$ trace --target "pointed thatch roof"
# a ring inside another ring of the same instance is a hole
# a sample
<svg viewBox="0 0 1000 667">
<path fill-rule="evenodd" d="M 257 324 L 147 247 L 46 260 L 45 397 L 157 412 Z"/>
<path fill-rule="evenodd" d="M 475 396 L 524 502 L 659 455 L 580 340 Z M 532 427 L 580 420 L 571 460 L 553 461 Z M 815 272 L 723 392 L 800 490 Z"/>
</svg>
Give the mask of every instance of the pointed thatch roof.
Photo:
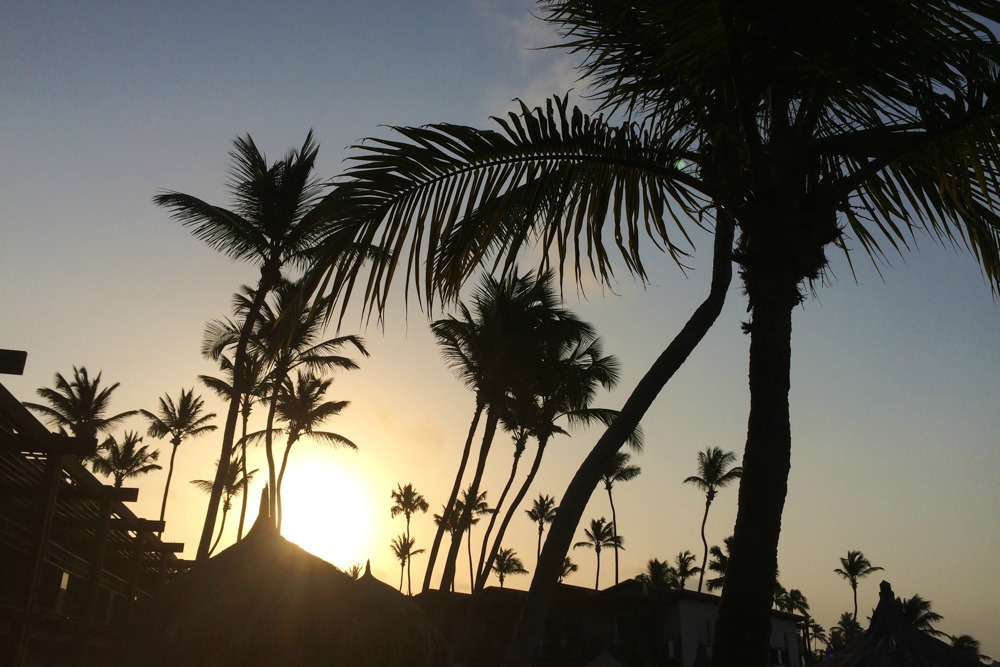
<svg viewBox="0 0 1000 667">
<path fill-rule="evenodd" d="M 823 663 L 824 667 L 982 667 L 979 661 L 926 633 L 919 630 L 904 617 L 900 599 L 895 597 L 889 583 L 883 580 L 880 586 L 880 601 L 873 614 L 869 628 L 855 644 L 844 652 Z"/>
<path fill-rule="evenodd" d="M 328 563 L 282 538 L 267 515 L 266 500 L 262 500 L 261 513 L 246 538 L 188 572 L 165 588 L 133 632 L 130 654 L 131 665 L 150 667 L 271 667 L 314 667 L 350 665 L 436 667 L 447 664 L 447 646 L 417 606 L 390 587 L 380 585 L 368 572 L 369 582 L 356 581 Z"/>
</svg>

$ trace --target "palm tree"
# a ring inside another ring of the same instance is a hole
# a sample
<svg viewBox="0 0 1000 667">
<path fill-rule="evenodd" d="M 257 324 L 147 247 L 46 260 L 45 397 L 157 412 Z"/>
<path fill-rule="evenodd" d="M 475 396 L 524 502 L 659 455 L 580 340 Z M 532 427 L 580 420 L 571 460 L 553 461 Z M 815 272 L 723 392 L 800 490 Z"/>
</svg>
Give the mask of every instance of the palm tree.
<svg viewBox="0 0 1000 667">
<path fill-rule="evenodd" d="M 346 573 L 354 580 L 359 580 L 364 573 L 365 569 L 361 564 L 357 563 L 350 566 Z"/>
<path fill-rule="evenodd" d="M 850 583 L 852 589 L 854 602 L 854 610 L 853 617 L 856 621 L 857 615 L 857 588 L 859 580 L 877 571 L 883 570 L 882 567 L 872 565 L 861 551 L 851 551 L 849 550 L 846 557 L 840 557 L 841 568 L 837 568 L 833 571 L 840 575 Z"/>
<path fill-rule="evenodd" d="M 690 483 L 706 493 L 705 510 L 701 527 L 701 536 L 704 549 L 700 577 L 697 591 L 701 592 L 705 569 L 707 565 L 708 551 L 708 545 L 705 533 L 705 528 L 710 507 L 717 494 L 718 490 L 741 478 L 742 474 L 742 468 L 738 466 L 732 467 L 736 460 L 735 454 L 731 452 L 723 452 L 719 447 L 709 447 L 704 451 L 698 453 L 698 474 L 685 478 L 684 483 Z"/>
<path fill-rule="evenodd" d="M 413 556 L 424 552 L 424 549 L 414 549 L 415 540 L 404 535 L 401 535 L 391 540 L 390 545 L 392 552 L 400 563 L 401 569 L 400 583 L 398 589 L 401 593 L 403 582 L 403 577 L 406 567 Z"/>
<path fill-rule="evenodd" d="M 73 379 L 69 381 L 59 373 L 55 373 L 54 388 L 39 388 L 36 393 L 46 401 L 48 405 L 24 402 L 25 406 L 44 415 L 49 423 L 85 442 L 92 442 L 96 447 L 98 435 L 105 433 L 136 413 L 136 411 L 127 411 L 112 416 L 106 415 L 109 409 L 111 394 L 119 387 L 119 383 L 101 388 L 101 372 L 91 379 L 86 368 L 73 366 Z"/>
<path fill-rule="evenodd" d="M 146 410 L 138 411 L 149 420 L 148 435 L 155 438 L 169 436 L 172 447 L 161 507 L 160 521 L 165 521 L 165 512 L 177 451 L 183 440 L 216 430 L 217 426 L 207 423 L 216 418 L 216 413 L 204 413 L 204 403 L 201 397 L 193 395 L 193 388 L 186 391 L 182 388 L 176 403 L 167 393 L 159 399 L 159 413 L 155 414 Z"/>
<path fill-rule="evenodd" d="M 730 536 L 724 539 L 722 548 L 715 544 L 708 550 L 712 558 L 707 565 L 708 570 L 714 572 L 717 576 L 707 581 L 707 590 L 714 591 L 723 589 L 734 537 Z"/>
<path fill-rule="evenodd" d="M 499 581 L 500 587 L 504 588 L 504 582 L 506 577 L 513 574 L 528 574 L 528 572 L 524 567 L 523 563 L 517 555 L 514 549 L 501 549 L 498 552 L 497 556 L 492 566 L 492 570 L 496 573 Z"/>
<path fill-rule="evenodd" d="M 489 507 L 486 491 L 481 491 L 475 501 L 471 503 L 471 511 L 468 515 L 468 523 L 460 526 L 461 531 L 467 534 L 466 540 L 470 580 L 470 589 L 475 589 L 475 578 L 476 574 L 473 566 L 472 553 L 472 528 L 477 525 L 483 516 L 490 515 L 495 515 L 497 509 Z M 461 521 L 463 516 L 466 516 L 464 509 L 470 502 L 470 487 L 464 490 L 456 506 L 455 512 L 457 521 Z"/>
<path fill-rule="evenodd" d="M 615 533 L 613 526 L 607 523 L 604 517 L 591 520 L 589 529 L 584 530 L 587 539 L 573 544 L 574 548 L 583 547 L 590 548 L 595 551 L 597 564 L 595 580 L 595 590 L 599 589 L 600 563 L 600 553 L 603 548 L 615 548 L 624 549 L 622 544 L 623 538 Z"/>
<path fill-rule="evenodd" d="M 981 646 L 979 641 L 969 635 L 950 636 L 951 646 L 966 654 L 977 661 L 989 658 L 980 654 Z"/>
<path fill-rule="evenodd" d="M 850 612 L 843 612 L 838 620 L 837 624 L 830 629 L 829 640 L 828 646 L 831 651 L 838 652 L 843 650 L 851 645 L 860 638 L 863 633 L 863 629 Z"/>
<path fill-rule="evenodd" d="M 224 532 L 227 514 L 231 510 L 233 499 L 244 493 L 246 488 L 258 469 L 247 471 L 244 475 L 245 462 L 234 461 L 228 468 L 221 507 L 222 511 L 222 518 L 217 535 L 208 553 L 213 553 L 217 547 Z M 206 493 L 210 494 L 215 480 L 193 480 L 189 483 Z M 218 460 L 215 465 L 218 466 Z"/>
<path fill-rule="evenodd" d="M 187 194 L 170 191 L 161 192 L 153 198 L 154 204 L 167 208 L 174 219 L 212 247 L 233 259 L 249 262 L 260 267 L 260 277 L 244 316 L 233 356 L 233 382 L 219 458 L 224 463 L 218 467 L 197 552 L 199 561 L 207 557 L 231 459 L 241 398 L 250 389 L 246 373 L 245 354 L 261 308 L 267 295 L 280 280 L 282 269 L 288 265 L 302 265 L 308 252 L 312 249 L 324 225 L 324 213 L 318 205 L 323 186 L 312 174 L 319 148 L 310 130 L 300 149 L 290 151 L 283 159 L 270 164 L 249 135 L 236 138 L 230 157 L 232 164 L 228 186 L 234 205 L 229 209 L 219 207 Z"/>
<path fill-rule="evenodd" d="M 487 260 L 502 269 L 510 266 L 527 242 L 538 239 L 544 261 L 572 262 L 566 271 L 579 278 L 586 266 L 605 280 L 612 273 L 612 249 L 618 249 L 630 271 L 644 277 L 641 239 L 648 234 L 677 260 L 679 252 L 671 231 L 714 214 L 717 232 L 734 223 L 741 230 L 736 260 L 749 302 L 751 404 L 732 565 L 720 610 L 713 661 L 717 665 L 764 665 L 767 657 L 768 615 L 791 452 L 789 403 L 791 315 L 810 285 L 823 277 L 830 245 L 846 251 L 849 237 L 876 260 L 908 247 L 920 233 L 970 248 L 994 290 L 1000 290 L 1000 234 L 990 205 L 1000 193 L 1000 182 L 990 176 L 1000 156 L 997 132 L 996 5 L 975 0 L 940 3 L 894 0 L 889 11 L 871 12 L 870 3 L 856 2 L 776 8 L 771 2 L 703 3 L 651 1 L 541 0 L 539 14 L 565 36 L 601 110 L 625 120 L 617 127 L 568 107 L 562 99 L 500 119 L 501 133 L 443 124 L 393 129 L 403 138 L 365 141 L 331 199 L 341 205 L 339 226 L 366 243 L 379 238 L 396 251 L 364 285 L 368 306 L 382 309 L 395 261 L 406 261 L 424 299 L 455 294 L 465 278 Z M 551 556 L 543 555 L 506 664 L 526 664 L 572 531 L 586 504 L 577 497 L 591 492 L 599 476 L 562 496 L 562 511 L 550 530 Z M 636 410 L 626 410 L 608 448 L 618 449 L 691 347 L 679 343 L 648 384 L 637 388 Z M 330 285 L 349 296 L 356 271 L 336 271 Z M 697 342 L 714 319 L 711 314 L 684 331 Z"/>
<path fill-rule="evenodd" d="M 533 522 L 537 524 L 538 539 L 537 556 L 540 557 L 541 552 L 542 540 L 545 524 L 551 523 L 554 519 L 558 509 L 556 505 L 556 501 L 554 497 L 540 493 L 538 497 L 534 500 L 531 508 L 525 512 Z"/>
<path fill-rule="evenodd" d="M 100 453 L 95 456 L 94 463 L 95 471 L 114 477 L 114 486 L 120 489 L 125 479 L 139 476 L 163 468 L 154 462 L 159 458 L 159 450 L 150 451 L 147 445 L 139 446 L 143 438 L 133 431 L 125 431 L 121 445 L 113 436 L 109 436 L 102 444 L 100 448 Z"/>
<path fill-rule="evenodd" d="M 410 527 L 411 516 L 417 512 L 426 513 L 429 508 L 427 501 L 410 483 L 404 486 L 397 484 L 397 490 L 390 492 L 393 503 L 389 514 L 394 517 L 400 514 L 404 515 L 406 522 L 406 529 L 405 536 L 407 540 L 411 540 Z M 410 579 L 409 561 L 407 567 L 407 578 L 408 594 L 412 596 L 412 587 Z"/>
<path fill-rule="evenodd" d="M 697 566 L 691 567 L 697 558 L 691 552 L 686 550 L 677 554 L 674 567 L 679 583 L 679 588 L 684 589 L 687 579 L 696 574 L 701 573 L 701 568 Z"/>
<path fill-rule="evenodd" d="M 627 482 L 637 477 L 642 472 L 640 467 L 629 463 L 631 457 L 629 453 L 620 451 L 615 453 L 612 464 L 602 477 L 608 496 L 612 514 L 612 526 L 617 536 L 617 516 L 612 494 L 612 488 L 616 482 Z M 616 546 L 614 550 L 615 566 L 615 584 L 619 583 L 619 564 L 618 549 Z"/>
<path fill-rule="evenodd" d="M 933 628 L 933 624 L 943 620 L 943 616 L 931 610 L 931 601 L 922 598 L 918 593 L 909 598 L 905 598 L 901 600 L 903 614 L 906 619 L 915 627 L 925 633 L 938 637 L 946 636 L 946 633 L 940 631 Z"/>
<path fill-rule="evenodd" d="M 667 588 L 681 588 L 676 570 L 668 563 L 655 558 L 648 561 L 644 572 L 639 574 L 636 578 L 640 582 Z"/>
<path fill-rule="evenodd" d="M 569 557 L 565 557 L 563 565 L 562 570 L 560 574 L 558 582 L 563 583 L 564 579 L 574 572 L 578 571 L 578 565 L 572 562 L 572 561 Z"/>
</svg>

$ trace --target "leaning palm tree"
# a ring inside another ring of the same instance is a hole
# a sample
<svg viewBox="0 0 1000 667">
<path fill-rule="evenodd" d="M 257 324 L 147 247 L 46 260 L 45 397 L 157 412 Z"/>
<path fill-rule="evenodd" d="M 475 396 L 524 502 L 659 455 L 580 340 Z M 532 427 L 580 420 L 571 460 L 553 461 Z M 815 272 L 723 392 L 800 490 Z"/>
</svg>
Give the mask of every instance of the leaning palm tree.
<svg viewBox="0 0 1000 667">
<path fill-rule="evenodd" d="M 723 589 L 734 537 L 730 536 L 724 539 L 722 547 L 714 545 L 709 549 L 709 553 L 712 557 L 707 566 L 708 570 L 716 574 L 716 577 L 709 579 L 706 583 L 707 591 L 714 591 Z"/>
<path fill-rule="evenodd" d="M 225 527 L 227 515 L 232 508 L 232 501 L 243 493 L 257 471 L 256 469 L 243 473 L 246 467 L 244 462 L 234 461 L 228 468 L 227 476 L 221 505 L 222 511 L 222 517 L 217 535 L 209 550 L 209 554 L 213 553 L 221 540 Z M 210 494 L 215 480 L 192 480 L 190 483 L 203 492 Z M 218 460 L 215 465 L 218 466 Z"/>
<path fill-rule="evenodd" d="M 534 500 L 531 508 L 525 511 L 528 516 L 537 526 L 538 538 L 537 555 L 539 558 L 541 553 L 542 539 L 545 525 L 553 521 L 558 509 L 555 498 L 551 496 L 543 494 L 539 494 L 538 498 Z"/>
<path fill-rule="evenodd" d="M 575 543 L 573 548 L 584 547 L 589 548 L 595 551 L 597 565 L 595 579 L 595 590 L 599 589 L 600 565 L 600 555 L 603 548 L 615 548 L 624 549 L 622 544 L 623 539 L 620 535 L 616 535 L 613 526 L 607 522 L 603 516 L 599 518 L 591 520 L 589 528 L 584 530 L 586 540 Z"/>
<path fill-rule="evenodd" d="M 190 195 L 172 191 L 162 192 L 153 197 L 154 204 L 167 208 L 174 219 L 212 247 L 234 259 L 249 262 L 260 267 L 260 276 L 245 314 L 232 358 L 234 371 L 231 396 L 224 429 L 219 459 L 223 464 L 218 467 L 197 552 L 199 561 L 207 557 L 232 456 L 241 397 L 249 390 L 245 361 L 246 351 L 261 308 L 267 295 L 279 281 L 283 269 L 288 265 L 301 266 L 315 243 L 324 224 L 324 215 L 317 205 L 323 186 L 312 174 L 319 149 L 310 130 L 300 149 L 291 151 L 281 160 L 270 164 L 249 135 L 236 138 L 230 157 L 232 164 L 228 185 L 233 205 L 228 209 L 213 205 Z"/>
<path fill-rule="evenodd" d="M 708 545 L 705 534 L 705 528 L 710 507 L 720 489 L 739 479 L 742 475 L 742 468 L 738 466 L 732 467 L 736 460 L 735 454 L 731 452 L 725 452 L 717 447 L 709 447 L 704 451 L 698 453 L 698 474 L 685 478 L 684 483 L 690 483 L 705 492 L 706 500 L 705 509 L 701 526 L 701 535 L 704 551 L 698 586 L 698 591 L 701 592 L 708 555 Z"/>
<path fill-rule="evenodd" d="M 503 270 L 537 239 L 543 261 L 557 262 L 578 279 L 586 268 L 607 280 L 617 253 L 632 273 L 645 277 L 647 238 L 679 260 L 678 240 L 690 225 L 716 226 L 716 257 L 737 262 L 750 310 L 750 407 L 732 566 L 720 609 L 713 660 L 716 665 L 766 665 L 768 646 L 768 616 L 791 453 L 790 400 L 791 315 L 826 269 L 828 250 L 856 247 L 878 260 L 910 248 L 922 234 L 970 249 L 994 290 L 1000 290 L 1000 231 L 993 205 L 1000 193 L 995 167 L 1000 158 L 996 63 L 1000 56 L 997 3 L 980 0 L 890 0 L 876 11 L 863 1 L 785 6 L 765 1 L 706 3 L 687 0 L 539 0 L 539 15 L 567 39 L 564 44 L 583 59 L 580 67 L 595 102 L 621 125 L 586 115 L 558 97 L 544 109 L 526 109 L 500 120 L 499 133 L 443 124 L 396 128 L 401 138 L 365 141 L 330 199 L 338 204 L 339 225 L 362 241 L 381 240 L 396 252 L 361 282 L 369 307 L 383 309 L 395 261 L 405 262 L 423 298 L 450 297 L 484 261 Z M 537 572 L 506 660 L 507 667 L 529 662 L 563 557 L 600 474 L 596 461 L 581 474 L 589 477 L 565 492 Z M 622 410 L 622 423 L 597 448 L 604 463 L 622 445 L 656 395 L 715 319 L 729 275 L 725 275 L 704 305 Z M 359 274 L 347 268 L 332 273 L 331 286 L 349 296 Z M 726 242 L 732 224 L 741 232 L 736 253 Z"/>
<path fill-rule="evenodd" d="M 194 396 L 193 388 L 185 391 L 182 387 L 176 403 L 167 393 L 159 399 L 159 410 L 157 414 L 144 410 L 139 411 L 149 422 L 148 435 L 157 438 L 169 436 L 172 447 L 161 507 L 160 521 L 165 521 L 165 511 L 178 448 L 185 439 L 195 437 L 216 430 L 216 426 L 208 423 L 216 417 L 215 413 L 204 413 L 204 402 L 200 396 Z"/>
<path fill-rule="evenodd" d="M 394 517 L 400 514 L 404 515 L 406 522 L 406 529 L 405 536 L 407 540 L 411 540 L 410 527 L 410 522 L 412 515 L 418 512 L 426 513 L 429 507 L 425 497 L 410 484 L 404 486 L 397 484 L 397 490 L 391 491 L 391 497 L 394 503 L 390 509 L 390 516 Z M 407 565 L 407 580 L 408 594 L 412 596 L 412 586 L 410 578 L 410 564 L 408 560 Z"/>
<path fill-rule="evenodd" d="M 59 428 L 61 432 L 67 432 L 84 441 L 96 443 L 98 435 L 105 433 L 136 413 L 136 411 L 128 411 L 108 416 L 111 394 L 119 387 L 118 383 L 101 388 L 101 372 L 91 379 L 86 368 L 73 366 L 73 380 L 68 380 L 60 373 L 55 373 L 54 388 L 39 388 L 36 393 L 49 404 L 38 404 L 24 401 L 25 406 L 43 415 L 49 423 Z"/>
<path fill-rule="evenodd" d="M 510 575 L 529 574 L 514 549 L 505 549 L 501 548 L 498 552 L 497 557 L 493 563 L 492 567 L 492 571 L 496 573 L 500 584 L 500 588 L 504 587 L 505 578 Z"/>
<path fill-rule="evenodd" d="M 845 578 L 849 582 L 852 589 L 854 606 L 853 618 L 856 620 L 857 616 L 857 589 L 859 580 L 877 571 L 884 570 L 879 566 L 873 566 L 864 555 L 861 551 L 851 551 L 849 550 L 846 557 L 840 557 L 841 568 L 835 568 L 834 572 Z"/>
<path fill-rule="evenodd" d="M 159 457 L 159 450 L 150 450 L 148 445 L 139 446 L 143 438 L 133 431 L 126 431 L 120 445 L 114 436 L 109 436 L 100 446 L 101 451 L 94 459 L 94 470 L 100 473 L 113 476 L 115 488 L 120 488 L 125 479 L 137 477 L 162 468 L 156 461 Z"/>
<path fill-rule="evenodd" d="M 615 483 L 631 481 L 641 474 L 641 467 L 630 464 L 631 454 L 619 451 L 615 453 L 612 464 L 602 477 L 608 496 L 612 514 L 612 526 L 617 536 L 617 517 L 612 492 L 613 487 Z M 615 570 L 615 584 L 619 583 L 619 564 L 618 549 L 616 546 L 614 550 Z"/>
<path fill-rule="evenodd" d="M 933 624 L 942 621 L 943 617 L 931 609 L 931 601 L 922 598 L 918 593 L 909 598 L 905 598 L 901 600 L 903 616 L 915 627 L 921 631 L 940 638 L 947 634 L 934 628 Z"/>
<path fill-rule="evenodd" d="M 402 593 L 403 578 L 406 568 L 412 556 L 423 553 L 424 549 L 414 549 L 415 540 L 404 535 L 391 539 L 390 546 L 393 553 L 401 565 L 401 575 L 398 590 Z"/>
</svg>

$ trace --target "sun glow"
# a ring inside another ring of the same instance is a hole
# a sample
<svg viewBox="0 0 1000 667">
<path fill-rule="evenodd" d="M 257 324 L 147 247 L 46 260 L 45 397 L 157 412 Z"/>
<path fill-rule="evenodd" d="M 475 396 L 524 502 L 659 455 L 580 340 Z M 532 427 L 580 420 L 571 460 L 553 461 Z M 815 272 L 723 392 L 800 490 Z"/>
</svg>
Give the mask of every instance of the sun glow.
<svg viewBox="0 0 1000 667">
<path fill-rule="evenodd" d="M 356 467 L 338 460 L 351 453 L 339 452 L 317 451 L 308 453 L 304 452 L 297 458 L 293 452 L 282 486 L 282 535 L 295 544 L 345 570 L 354 564 L 363 564 L 371 555 L 371 542 L 376 521 L 372 491 L 356 471 Z"/>
</svg>

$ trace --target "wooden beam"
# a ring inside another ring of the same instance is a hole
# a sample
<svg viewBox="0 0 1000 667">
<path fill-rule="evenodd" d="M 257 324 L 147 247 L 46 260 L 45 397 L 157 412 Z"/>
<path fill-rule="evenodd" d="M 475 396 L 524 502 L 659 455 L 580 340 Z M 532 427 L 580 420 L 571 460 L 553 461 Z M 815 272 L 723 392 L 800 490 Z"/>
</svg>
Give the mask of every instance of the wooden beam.
<svg viewBox="0 0 1000 667">
<path fill-rule="evenodd" d="M 26 363 L 27 351 L 0 349 L 0 373 L 15 375 L 22 375 Z"/>
<path fill-rule="evenodd" d="M 122 518 L 109 519 L 109 530 L 116 531 L 138 531 L 145 530 L 154 532 L 164 530 L 166 521 Z M 96 516 L 88 518 L 62 517 L 54 520 L 54 525 L 61 528 L 98 528 L 101 523 L 100 517 Z"/>
<path fill-rule="evenodd" d="M 138 488 L 117 488 L 107 485 L 94 489 L 86 489 L 81 486 L 62 486 L 59 491 L 60 499 L 79 500 L 100 500 L 107 499 L 120 502 L 136 502 L 138 497 Z M 40 488 L 12 487 L 1 487 L 0 492 L 0 497 L 33 497 L 38 495 L 42 492 Z"/>
<path fill-rule="evenodd" d="M 96 439 L 88 440 L 49 432 L 45 434 L 30 434 L 20 433 L 10 440 L 19 452 L 38 452 L 47 453 L 54 452 L 60 454 L 79 456 L 91 456 L 96 452 L 97 444 Z"/>
</svg>

